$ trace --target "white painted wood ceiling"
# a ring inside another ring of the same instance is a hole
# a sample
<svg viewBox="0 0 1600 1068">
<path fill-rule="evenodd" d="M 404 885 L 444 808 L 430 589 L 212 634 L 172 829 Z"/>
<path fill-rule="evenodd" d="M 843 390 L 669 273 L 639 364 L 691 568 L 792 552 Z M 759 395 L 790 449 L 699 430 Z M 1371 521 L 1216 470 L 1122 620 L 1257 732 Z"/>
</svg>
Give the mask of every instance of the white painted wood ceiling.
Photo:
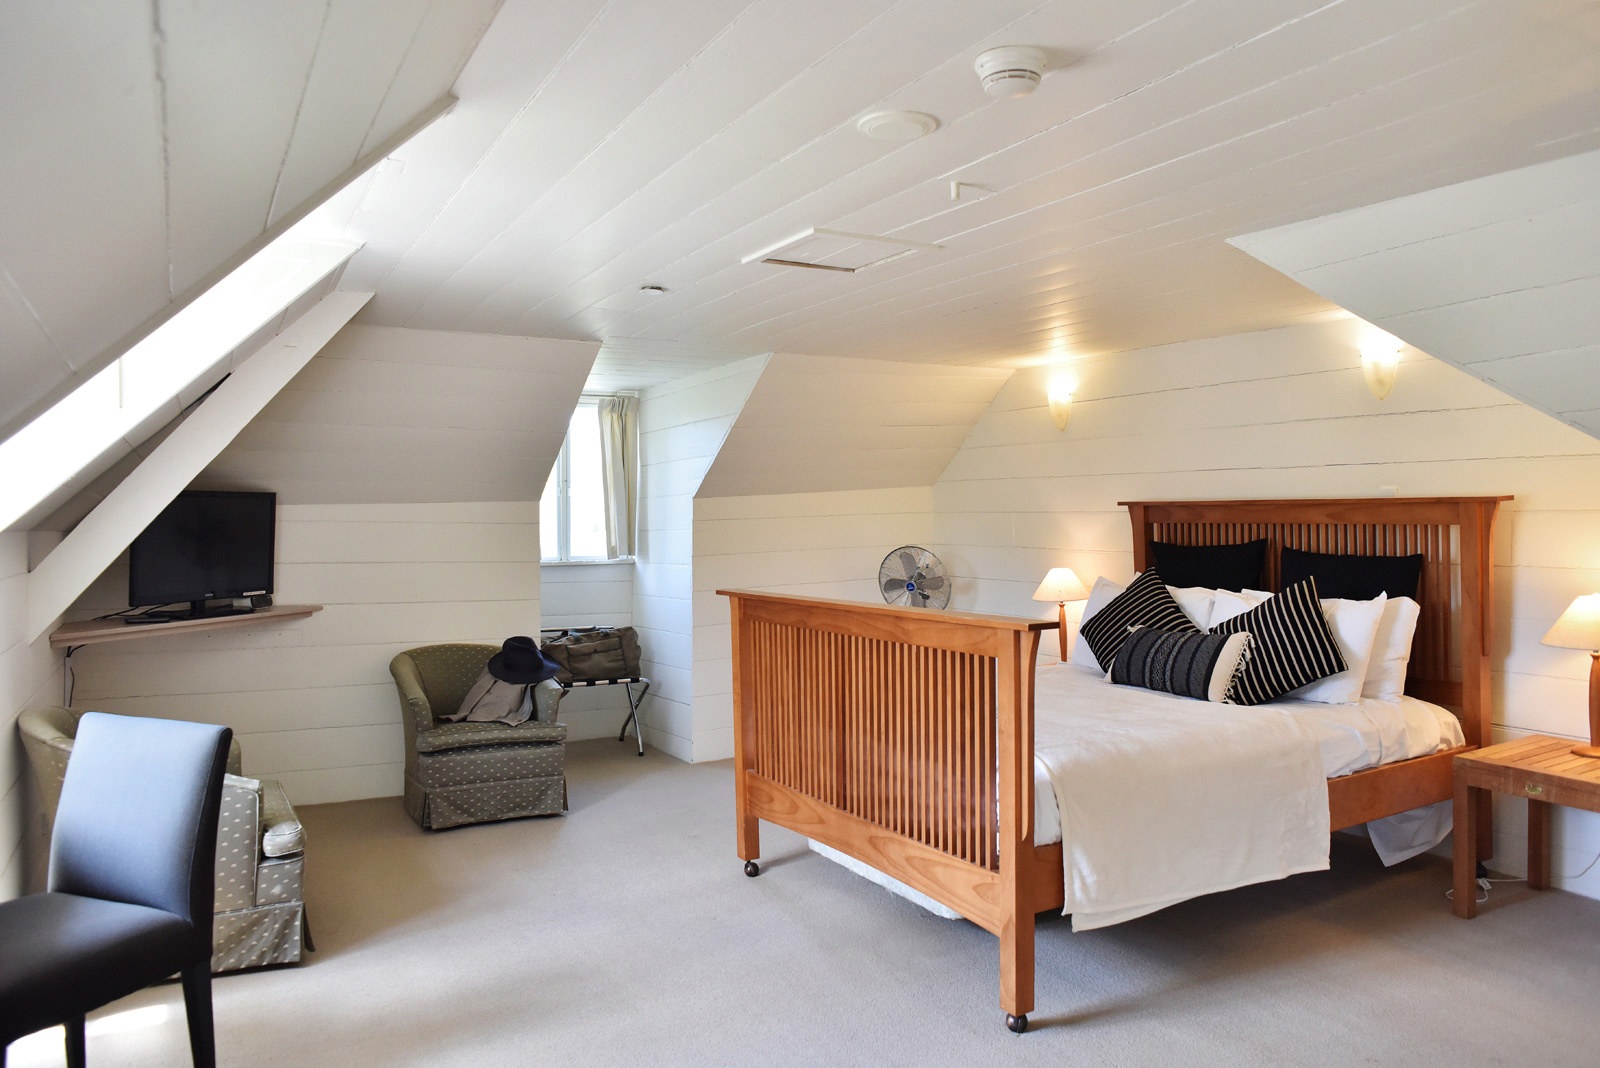
<svg viewBox="0 0 1600 1068">
<path fill-rule="evenodd" d="M 499 0 L 280 0 L 268 3 L 196 0 L 7 0 L 0 9 L 0 245 L 0 435 L 8 432 L 101 367 L 302 208 L 319 190 L 442 101 L 499 5 Z"/>
<path fill-rule="evenodd" d="M 704 0 L 682 5 L 639 0 L 507 1 L 457 82 L 458 110 L 400 153 L 404 167 L 364 214 L 365 249 L 352 264 L 345 284 L 378 291 L 363 320 L 393 326 L 591 339 L 642 353 L 654 342 L 729 354 L 774 351 L 1006 367 L 1280 325 L 1328 315 L 1330 304 L 1225 243 L 1226 238 L 1600 147 L 1600 4 L 1578 0 L 1540 2 L 1201 0 Z M 739 258 L 811 226 L 884 234 L 945 246 L 855 275 L 744 264 Z M 971 71 L 977 53 L 1002 42 L 1043 45 L 1057 66 L 1029 99 L 989 101 Z M 884 106 L 930 112 L 943 124 L 933 135 L 903 146 L 868 140 L 852 128 L 855 117 Z M 951 202 L 948 183 L 956 178 L 994 191 Z M 643 284 L 666 286 L 665 296 L 644 297 Z"/>
</svg>

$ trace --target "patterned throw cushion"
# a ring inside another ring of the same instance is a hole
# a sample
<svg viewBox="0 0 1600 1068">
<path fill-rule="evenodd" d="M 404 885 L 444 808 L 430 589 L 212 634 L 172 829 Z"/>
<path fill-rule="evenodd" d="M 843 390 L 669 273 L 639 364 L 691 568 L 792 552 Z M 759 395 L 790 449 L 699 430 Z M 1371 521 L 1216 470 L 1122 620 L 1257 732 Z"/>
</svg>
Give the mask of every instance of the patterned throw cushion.
<svg viewBox="0 0 1600 1068">
<path fill-rule="evenodd" d="M 1251 654 L 1235 680 L 1233 702 L 1242 705 L 1264 704 L 1294 689 L 1345 670 L 1347 666 L 1320 606 L 1315 579 L 1309 578 L 1286 589 L 1256 607 L 1213 626 L 1211 634 L 1251 633 Z"/>
<path fill-rule="evenodd" d="M 1135 578 L 1133 582 L 1080 627 L 1080 638 L 1087 642 L 1099 665 L 1111 665 L 1132 627 L 1139 626 L 1175 633 L 1201 633 L 1172 596 L 1155 568 L 1151 567 Z"/>
<path fill-rule="evenodd" d="M 1140 627 L 1133 631 L 1117 653 L 1110 672 L 1110 680 L 1113 684 L 1134 686 L 1212 702 L 1222 702 L 1230 697 L 1233 684 L 1250 640 L 1246 633 L 1228 635 L 1176 634 Z"/>
</svg>

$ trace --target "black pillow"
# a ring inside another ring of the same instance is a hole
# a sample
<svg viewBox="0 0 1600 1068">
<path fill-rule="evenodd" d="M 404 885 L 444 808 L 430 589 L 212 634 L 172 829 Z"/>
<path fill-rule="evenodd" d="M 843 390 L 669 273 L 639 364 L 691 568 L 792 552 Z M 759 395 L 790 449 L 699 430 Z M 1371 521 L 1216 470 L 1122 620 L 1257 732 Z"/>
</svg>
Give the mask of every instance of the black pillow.
<svg viewBox="0 0 1600 1068">
<path fill-rule="evenodd" d="M 1089 646 L 1102 670 L 1108 670 L 1133 626 L 1145 626 L 1157 630 L 1178 633 L 1201 633 L 1167 590 L 1166 584 L 1155 567 L 1147 569 L 1099 611 L 1081 623 L 1079 635 Z"/>
<path fill-rule="evenodd" d="M 1214 627 L 1210 634 L 1251 633 L 1252 639 L 1248 658 L 1241 666 L 1234 683 L 1233 702 L 1244 706 L 1266 703 L 1294 689 L 1345 670 L 1347 666 L 1320 606 L 1316 579 L 1310 578 L 1286 589 L 1261 604 Z"/>
<path fill-rule="evenodd" d="M 1321 597 L 1368 601 L 1382 593 L 1392 597 L 1417 597 L 1424 556 L 1420 554 L 1404 556 L 1376 556 L 1324 554 L 1284 548 L 1281 555 L 1281 587 L 1285 588 L 1309 577 L 1315 577 Z"/>
<path fill-rule="evenodd" d="M 1154 563 L 1168 584 L 1177 587 L 1200 587 L 1238 591 L 1261 588 L 1267 541 L 1261 539 L 1250 542 L 1226 545 L 1196 546 L 1157 542 L 1150 543 Z"/>
<path fill-rule="evenodd" d="M 1230 697 L 1244 647 L 1251 639 L 1234 635 L 1178 634 L 1138 627 L 1133 630 L 1116 655 L 1109 673 L 1109 681 L 1118 685 L 1129 685 L 1200 700 L 1223 701 Z"/>
</svg>

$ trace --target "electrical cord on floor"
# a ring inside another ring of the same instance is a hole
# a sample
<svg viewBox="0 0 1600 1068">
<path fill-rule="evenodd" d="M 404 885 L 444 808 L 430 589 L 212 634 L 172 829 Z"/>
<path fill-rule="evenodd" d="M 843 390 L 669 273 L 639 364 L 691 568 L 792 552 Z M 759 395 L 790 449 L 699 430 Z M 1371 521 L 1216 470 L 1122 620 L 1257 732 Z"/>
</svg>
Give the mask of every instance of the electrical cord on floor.
<svg viewBox="0 0 1600 1068">
<path fill-rule="evenodd" d="M 1483 904 L 1488 900 L 1493 884 L 1504 883 L 1526 882 L 1526 878 L 1507 877 L 1503 878 L 1491 878 L 1481 875 L 1475 881 L 1482 894 L 1475 899 L 1478 904 Z M 1552 883 L 1559 881 L 1563 882 L 1582 878 L 1600 862 L 1600 853 L 1597 853 L 1581 870 L 1573 874 L 1552 876 Z M 1453 900 L 1453 888 L 1445 890 L 1445 898 Z"/>
</svg>

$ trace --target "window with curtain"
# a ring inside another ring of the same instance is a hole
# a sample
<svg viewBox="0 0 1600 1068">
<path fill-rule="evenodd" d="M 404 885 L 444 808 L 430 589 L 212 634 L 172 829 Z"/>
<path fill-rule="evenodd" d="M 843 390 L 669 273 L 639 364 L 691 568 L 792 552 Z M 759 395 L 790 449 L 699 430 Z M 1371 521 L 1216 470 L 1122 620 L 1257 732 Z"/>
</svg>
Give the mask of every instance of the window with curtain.
<svg viewBox="0 0 1600 1068">
<path fill-rule="evenodd" d="M 567 434 L 540 500 L 541 558 L 546 561 L 599 561 L 629 559 L 634 555 L 638 473 L 637 450 L 637 398 L 630 396 L 585 396 L 581 398 L 571 417 Z"/>
</svg>

